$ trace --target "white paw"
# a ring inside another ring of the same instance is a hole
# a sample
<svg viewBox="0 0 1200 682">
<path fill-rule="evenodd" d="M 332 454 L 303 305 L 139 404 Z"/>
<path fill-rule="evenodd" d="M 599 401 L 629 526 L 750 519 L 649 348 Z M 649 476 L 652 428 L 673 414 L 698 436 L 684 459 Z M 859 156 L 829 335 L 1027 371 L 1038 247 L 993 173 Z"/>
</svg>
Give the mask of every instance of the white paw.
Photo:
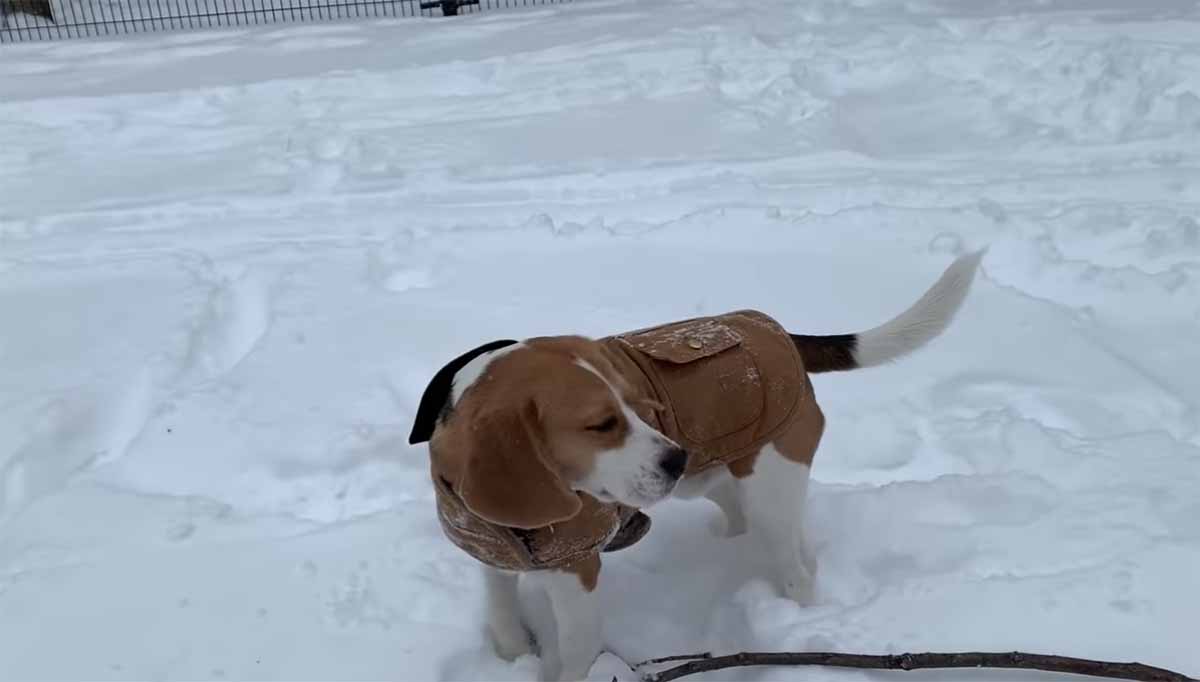
<svg viewBox="0 0 1200 682">
<path fill-rule="evenodd" d="M 787 597 L 802 606 L 811 606 L 814 602 L 814 591 L 810 583 L 805 582 L 798 584 L 790 582 L 785 586 L 784 592 Z"/>
<path fill-rule="evenodd" d="M 598 658 L 589 671 L 587 679 L 592 682 L 636 682 L 641 678 L 624 660 L 609 652 L 603 652 Z"/>
<path fill-rule="evenodd" d="M 503 627 L 489 627 L 488 629 L 496 654 L 504 660 L 512 661 L 524 655 L 533 653 L 533 644 L 531 635 L 523 626 L 516 624 L 515 626 Z"/>
<path fill-rule="evenodd" d="M 708 525 L 708 529 L 713 536 L 719 538 L 733 538 L 745 534 L 747 531 L 746 525 L 744 521 L 739 523 L 722 516 L 718 516 L 711 520 Z"/>
<path fill-rule="evenodd" d="M 809 555 L 802 554 L 797 562 L 784 571 L 783 580 L 783 591 L 786 597 L 803 606 L 813 605 L 815 601 L 815 563 Z"/>
<path fill-rule="evenodd" d="M 557 682 L 586 682 L 588 678 L 588 671 L 578 669 L 568 670 L 564 670 L 557 678 Z"/>
<path fill-rule="evenodd" d="M 815 602 L 815 586 L 813 577 L 806 572 L 798 572 L 784 581 L 783 591 L 785 596 L 802 606 L 812 606 Z"/>
<path fill-rule="evenodd" d="M 547 667 L 543 669 L 543 679 L 560 682 L 586 682 L 589 678 L 589 674 L 597 659 L 602 654 L 599 650 L 592 654 L 585 654 L 581 652 L 577 654 L 567 656 L 567 660 L 563 661 L 556 672 Z"/>
</svg>

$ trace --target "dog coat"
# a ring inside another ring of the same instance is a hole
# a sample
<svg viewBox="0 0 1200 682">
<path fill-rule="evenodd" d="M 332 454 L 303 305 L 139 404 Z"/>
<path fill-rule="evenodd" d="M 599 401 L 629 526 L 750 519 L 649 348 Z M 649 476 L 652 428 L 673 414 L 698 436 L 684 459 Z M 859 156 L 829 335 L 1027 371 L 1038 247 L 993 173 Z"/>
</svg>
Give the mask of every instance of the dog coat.
<svg viewBox="0 0 1200 682">
<path fill-rule="evenodd" d="M 804 403 L 815 404 L 801 357 L 789 334 L 771 318 L 757 311 L 738 311 L 718 316 L 696 318 L 612 336 L 600 340 L 617 370 L 643 394 L 659 402 L 665 409 L 634 408 L 642 419 L 689 452 L 685 476 L 730 463 L 755 452 L 792 426 Z M 614 551 L 636 543 L 649 530 L 649 518 L 635 509 L 613 503 L 603 503 L 581 492 L 582 510 L 574 517 L 548 526 L 527 530 L 496 525 L 471 513 L 448 485 L 434 475 L 439 520 L 449 540 L 485 565 L 511 570 L 562 568 L 599 551 Z M 803 427 L 814 431 L 814 445 L 822 423 L 818 419 Z"/>
</svg>

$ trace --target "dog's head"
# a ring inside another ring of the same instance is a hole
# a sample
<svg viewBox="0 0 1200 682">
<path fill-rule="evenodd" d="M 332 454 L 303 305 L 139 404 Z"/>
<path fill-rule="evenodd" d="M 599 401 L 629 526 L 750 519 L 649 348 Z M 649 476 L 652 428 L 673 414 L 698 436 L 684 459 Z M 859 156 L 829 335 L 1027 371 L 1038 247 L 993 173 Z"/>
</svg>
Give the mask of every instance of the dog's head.
<svg viewBox="0 0 1200 682">
<path fill-rule="evenodd" d="M 458 357 L 435 375 L 422 398 L 409 443 L 429 442 L 434 469 L 455 491 L 471 511 L 496 524 L 530 529 L 570 518 L 580 511 L 579 490 L 604 501 L 644 508 L 669 495 L 685 468 L 687 455 L 681 448 L 638 417 L 633 408 L 662 409 L 625 382 L 599 343 L 580 337 L 547 337 L 522 342 L 494 342 Z"/>
</svg>

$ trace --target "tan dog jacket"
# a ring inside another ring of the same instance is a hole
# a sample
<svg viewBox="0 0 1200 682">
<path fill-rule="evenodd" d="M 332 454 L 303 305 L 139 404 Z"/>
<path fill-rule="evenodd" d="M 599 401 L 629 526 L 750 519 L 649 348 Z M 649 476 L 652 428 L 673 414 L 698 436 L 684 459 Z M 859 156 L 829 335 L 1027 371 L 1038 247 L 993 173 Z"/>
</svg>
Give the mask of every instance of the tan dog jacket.
<svg viewBox="0 0 1200 682">
<path fill-rule="evenodd" d="M 689 452 L 686 476 L 720 465 L 729 465 L 753 453 L 788 430 L 788 438 L 816 444 L 824 424 L 815 403 L 802 359 L 790 335 L 774 320 L 758 311 L 740 311 L 714 317 L 697 318 L 617 335 L 600 340 L 618 371 L 637 389 L 665 407 L 657 413 L 648 408 L 635 408 L 641 418 Z M 433 476 L 440 522 L 449 540 L 482 563 L 506 570 L 562 568 L 599 551 L 612 551 L 634 544 L 649 528 L 647 517 L 623 505 L 602 503 L 581 492 L 582 511 L 568 520 L 528 531 L 497 525 L 474 515 L 435 472 Z"/>
</svg>

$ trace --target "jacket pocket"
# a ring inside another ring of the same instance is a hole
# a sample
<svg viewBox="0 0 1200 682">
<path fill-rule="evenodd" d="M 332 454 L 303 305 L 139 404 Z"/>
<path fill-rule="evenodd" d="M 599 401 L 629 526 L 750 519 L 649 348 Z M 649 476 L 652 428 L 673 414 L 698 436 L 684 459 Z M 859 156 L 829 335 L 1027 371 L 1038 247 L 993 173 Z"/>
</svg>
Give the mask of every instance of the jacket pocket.
<svg viewBox="0 0 1200 682">
<path fill-rule="evenodd" d="M 680 434 L 697 445 L 703 445 L 753 426 L 763 413 L 764 391 L 753 355 L 745 349 L 740 332 L 717 318 L 699 318 L 630 333 L 618 338 L 651 361 L 644 365 L 660 393 L 668 400 Z"/>
</svg>

